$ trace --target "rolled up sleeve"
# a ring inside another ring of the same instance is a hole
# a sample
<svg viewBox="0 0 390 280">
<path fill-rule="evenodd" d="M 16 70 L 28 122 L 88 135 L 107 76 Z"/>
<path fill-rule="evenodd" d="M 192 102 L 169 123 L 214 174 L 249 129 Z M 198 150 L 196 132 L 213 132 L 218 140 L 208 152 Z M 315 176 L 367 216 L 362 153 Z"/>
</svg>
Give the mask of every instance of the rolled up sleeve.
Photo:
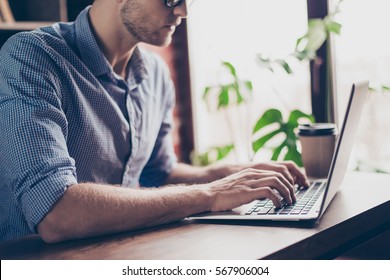
<svg viewBox="0 0 390 280">
<path fill-rule="evenodd" d="M 67 121 L 61 105 L 61 93 L 58 89 L 58 81 L 53 74 L 55 69 L 48 59 L 41 59 L 45 51 L 34 47 L 35 40 L 24 40 L 22 35 L 7 43 L 6 48 L 14 48 L 3 52 L 0 81 L 0 129 L 1 133 L 0 142 L 0 180 L 6 190 L 2 193 L 9 194 L 9 198 L 24 218 L 31 232 L 36 232 L 38 225 L 64 193 L 67 187 L 77 183 L 76 169 L 74 160 L 70 157 L 67 148 Z M 30 59 L 21 58 L 22 54 L 29 53 L 29 49 L 33 50 L 34 56 Z"/>
</svg>

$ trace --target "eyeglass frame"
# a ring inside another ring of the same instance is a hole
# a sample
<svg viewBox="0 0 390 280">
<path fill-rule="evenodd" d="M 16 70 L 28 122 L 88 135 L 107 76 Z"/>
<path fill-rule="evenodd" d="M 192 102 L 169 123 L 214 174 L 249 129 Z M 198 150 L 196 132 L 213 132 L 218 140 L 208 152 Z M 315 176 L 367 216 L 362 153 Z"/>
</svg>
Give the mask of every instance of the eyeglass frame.
<svg viewBox="0 0 390 280">
<path fill-rule="evenodd" d="M 170 0 L 164 0 L 164 2 L 165 6 L 172 9 L 180 5 L 184 2 L 188 1 L 186 0 L 179 0 L 175 3 L 177 4 L 174 4 L 174 1 Z M 190 4 L 191 5 L 195 0 L 192 0 Z M 169 1 L 172 1 L 172 4 L 169 4 Z"/>
</svg>

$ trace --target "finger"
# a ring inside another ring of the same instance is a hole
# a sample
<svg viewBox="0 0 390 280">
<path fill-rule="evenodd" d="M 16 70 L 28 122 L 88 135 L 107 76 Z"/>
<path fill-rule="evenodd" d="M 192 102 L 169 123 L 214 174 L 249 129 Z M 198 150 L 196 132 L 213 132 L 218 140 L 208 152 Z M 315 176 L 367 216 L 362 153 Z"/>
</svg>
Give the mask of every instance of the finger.
<svg viewBox="0 0 390 280">
<path fill-rule="evenodd" d="M 280 208 L 282 205 L 280 199 L 280 197 L 269 187 L 265 187 L 261 188 L 252 190 L 255 192 L 256 197 L 261 198 L 267 198 L 271 200 L 276 208 Z"/>
<path fill-rule="evenodd" d="M 283 186 L 287 187 L 289 194 L 289 195 L 291 198 L 292 202 L 286 200 L 287 203 L 292 203 L 296 202 L 295 188 L 294 187 L 287 179 L 284 175 L 276 172 L 272 175 L 275 176 L 281 181 L 281 182 Z"/>
<path fill-rule="evenodd" d="M 291 197 L 292 201 L 292 203 L 296 202 L 295 188 L 294 188 L 293 184 L 290 183 L 285 177 L 280 174 L 278 174 L 279 181 L 280 179 L 282 183 L 288 188 L 290 197 Z"/>
<path fill-rule="evenodd" d="M 293 203 L 293 198 L 290 189 L 286 186 L 287 185 L 281 181 L 277 176 L 273 176 L 271 177 L 263 178 L 259 180 L 257 184 L 260 188 L 264 186 L 267 186 L 278 191 L 281 196 L 283 197 L 286 202 L 290 204 Z M 288 182 L 285 183 L 289 184 Z"/>
<path fill-rule="evenodd" d="M 285 201 L 288 203 L 292 203 L 296 201 L 295 190 L 294 186 L 291 184 L 283 174 L 272 171 L 264 171 L 252 170 L 253 174 L 252 180 L 248 184 L 253 188 L 261 187 L 266 186 L 272 186 L 277 189 L 281 190 L 283 197 L 289 197 Z M 267 181 L 258 181 L 261 179 L 270 179 Z"/>
<path fill-rule="evenodd" d="M 294 184 L 294 178 L 290 172 L 287 166 L 286 166 L 282 163 L 275 162 L 272 162 L 268 163 L 257 163 L 251 167 L 254 169 L 260 171 L 268 171 L 281 173 L 291 184 Z"/>
<path fill-rule="evenodd" d="M 294 185 L 294 179 L 289 171 L 287 167 L 281 164 L 274 164 L 272 168 L 272 170 L 261 170 L 253 168 L 248 170 L 251 170 L 253 175 L 256 176 L 262 175 L 263 177 L 268 176 L 277 176 L 281 178 L 285 181 L 287 180 L 288 184 L 292 189 L 293 183 Z"/>
<path fill-rule="evenodd" d="M 284 175 L 280 173 L 273 171 L 268 171 L 260 170 L 252 168 L 248 168 L 240 172 L 240 177 L 242 176 L 243 181 L 240 183 L 253 189 L 254 188 L 270 187 L 278 191 L 284 199 L 286 203 L 290 204 L 296 201 L 295 191 L 294 187 Z M 288 168 L 284 167 L 285 171 Z"/>
<path fill-rule="evenodd" d="M 294 184 L 296 183 L 296 184 L 307 187 L 310 185 L 306 176 L 297 165 L 293 162 L 284 162 L 285 165 L 288 169 L 291 174 L 295 177 Z"/>
<path fill-rule="evenodd" d="M 286 165 L 277 163 L 275 166 L 274 171 L 275 171 L 282 174 L 289 182 L 289 183 L 293 185 L 295 182 L 295 180 L 289 169 Z"/>
</svg>

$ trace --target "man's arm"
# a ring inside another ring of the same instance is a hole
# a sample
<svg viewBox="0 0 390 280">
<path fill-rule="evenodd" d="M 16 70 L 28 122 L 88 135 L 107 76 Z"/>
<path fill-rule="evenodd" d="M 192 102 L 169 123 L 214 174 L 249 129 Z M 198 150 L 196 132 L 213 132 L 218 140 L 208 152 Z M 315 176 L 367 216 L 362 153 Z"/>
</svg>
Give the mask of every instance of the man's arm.
<svg viewBox="0 0 390 280">
<path fill-rule="evenodd" d="M 291 204 L 292 200 L 293 187 L 282 174 L 274 172 L 266 172 L 248 168 L 219 180 L 205 184 L 184 186 L 172 186 L 155 189 L 130 189 L 104 185 L 88 184 L 79 184 L 69 187 L 63 196 L 38 226 L 38 230 L 42 238 L 49 243 L 119 232 L 154 226 L 179 220 L 191 215 L 203 212 L 228 210 L 250 202 L 256 199 L 267 197 L 271 199 L 276 206 L 280 206 L 280 195 Z M 281 195 L 276 194 L 275 189 Z"/>
<path fill-rule="evenodd" d="M 158 189 L 134 189 L 89 183 L 72 185 L 38 226 L 38 232 L 45 241 L 50 243 L 73 239 L 102 235 L 158 225 L 178 220 L 191 214 L 208 210 L 210 203 L 210 195 L 205 190 L 192 188 L 170 187 Z M 196 199 L 198 203 L 190 203 Z"/>
</svg>

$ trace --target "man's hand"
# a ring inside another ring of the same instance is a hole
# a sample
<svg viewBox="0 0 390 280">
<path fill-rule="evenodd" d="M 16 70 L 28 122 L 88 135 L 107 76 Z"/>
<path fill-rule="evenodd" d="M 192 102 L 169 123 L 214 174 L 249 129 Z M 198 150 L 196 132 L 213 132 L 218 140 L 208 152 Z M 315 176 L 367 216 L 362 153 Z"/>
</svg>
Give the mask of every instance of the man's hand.
<svg viewBox="0 0 390 280">
<path fill-rule="evenodd" d="M 251 163 L 243 164 L 239 164 L 221 165 L 211 166 L 208 172 L 210 174 L 209 177 L 214 176 L 214 180 L 221 178 L 240 171 L 247 168 L 251 168 L 262 171 L 271 171 L 276 172 L 281 174 L 293 185 L 297 184 L 298 186 L 308 187 L 309 183 L 305 174 L 301 170 L 294 162 L 290 161 L 278 162 L 273 161 L 271 162 Z"/>
<path fill-rule="evenodd" d="M 306 176 L 304 174 L 294 162 L 290 161 L 285 161 L 283 162 L 276 162 L 258 163 L 254 163 L 249 165 L 249 167 L 261 170 L 266 170 L 273 171 L 277 172 L 281 174 L 292 184 L 297 184 L 301 186 L 308 187 L 309 187 L 309 183 Z"/>
<path fill-rule="evenodd" d="M 271 199 L 276 207 L 281 207 L 281 197 L 288 203 L 292 203 L 296 201 L 293 184 L 289 180 L 294 181 L 290 178 L 287 178 L 284 174 L 273 171 L 262 170 L 251 168 L 247 168 L 221 179 L 205 185 L 204 186 L 211 192 L 213 199 L 210 211 L 220 211 L 229 210 L 238 206 L 249 203 L 256 199 L 267 198 Z"/>
<path fill-rule="evenodd" d="M 183 164 L 178 164 L 168 180 L 168 183 L 202 184 L 213 197 L 213 202 L 210 208 L 213 211 L 228 210 L 250 202 L 256 199 L 265 198 L 271 199 L 276 207 L 281 206 L 280 199 L 283 198 L 287 204 L 295 202 L 294 184 L 297 184 L 308 188 L 309 184 L 307 178 L 297 165 L 291 161 L 285 162 L 277 162 L 257 163 L 239 164 L 217 165 L 205 167 L 195 167 Z"/>
</svg>

